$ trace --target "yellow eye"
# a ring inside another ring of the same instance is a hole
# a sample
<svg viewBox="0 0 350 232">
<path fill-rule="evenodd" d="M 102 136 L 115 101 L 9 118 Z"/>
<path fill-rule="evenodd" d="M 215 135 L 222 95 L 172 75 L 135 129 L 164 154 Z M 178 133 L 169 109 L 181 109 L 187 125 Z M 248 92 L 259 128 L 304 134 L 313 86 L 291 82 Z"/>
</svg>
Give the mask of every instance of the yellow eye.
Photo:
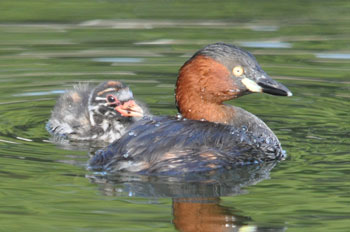
<svg viewBox="0 0 350 232">
<path fill-rule="evenodd" d="M 244 70 L 242 66 L 236 66 L 232 69 L 234 70 L 232 71 L 234 76 L 238 77 L 242 75 L 244 72 Z"/>
</svg>

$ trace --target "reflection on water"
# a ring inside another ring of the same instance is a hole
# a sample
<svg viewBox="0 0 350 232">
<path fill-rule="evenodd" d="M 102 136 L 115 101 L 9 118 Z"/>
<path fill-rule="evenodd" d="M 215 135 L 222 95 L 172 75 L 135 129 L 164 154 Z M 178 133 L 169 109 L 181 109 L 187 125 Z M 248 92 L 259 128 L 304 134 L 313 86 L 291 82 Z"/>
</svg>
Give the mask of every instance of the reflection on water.
<svg viewBox="0 0 350 232">
<path fill-rule="evenodd" d="M 343 53 L 345 54 L 327 53 L 318 53 L 317 52 L 316 57 L 320 58 L 329 59 L 350 59 L 350 54 L 347 54 Z"/>
<path fill-rule="evenodd" d="M 237 209 L 225 207 L 220 204 L 220 198 L 177 198 L 172 201 L 173 211 L 173 222 L 176 229 L 185 232 L 210 232 L 214 231 L 221 232 L 238 231 L 261 232 L 267 231 L 276 232 L 284 232 L 287 228 L 282 226 L 268 227 L 259 227 L 254 224 L 254 220 L 248 216 L 243 216 Z"/>
<path fill-rule="evenodd" d="M 107 195 L 124 196 L 149 197 L 161 197 L 184 198 L 198 198 L 203 197 L 208 198 L 226 196 L 230 196 L 245 193 L 243 189 L 244 187 L 255 184 L 267 178 L 268 180 L 270 172 L 277 163 L 265 163 L 267 164 L 241 166 L 237 167 L 232 170 L 218 170 L 207 173 L 192 174 L 188 176 L 178 177 L 154 176 L 147 176 L 132 174 L 122 173 L 118 175 L 112 175 L 104 173 L 96 173 L 93 175 L 86 175 L 93 183 L 98 183 L 103 193 Z"/>
<path fill-rule="evenodd" d="M 36 92 L 21 93 L 17 94 L 13 94 L 13 96 L 17 97 L 18 96 L 40 96 L 54 94 L 61 94 L 65 92 L 64 90 L 52 90 L 52 91 Z"/>
<path fill-rule="evenodd" d="M 240 42 L 239 44 L 242 46 L 247 47 L 264 48 L 291 48 L 292 46 L 292 44 L 286 42 L 274 41 L 268 41 L 270 42 L 264 41 L 251 41 L 247 42 Z"/>
<path fill-rule="evenodd" d="M 194 175 L 183 177 L 147 176 L 132 174 L 122 173 L 118 175 L 112 175 L 104 173 L 98 173 L 86 176 L 93 183 L 98 184 L 101 192 L 106 195 L 122 197 L 125 196 L 132 197 L 157 198 L 172 197 L 172 211 L 174 227 L 181 231 L 253 231 L 285 231 L 285 226 L 266 227 L 260 228 L 254 225 L 254 219 L 250 218 L 249 215 L 243 216 L 240 212 L 235 209 L 220 205 L 220 197 L 225 196 L 232 196 L 247 193 L 243 188 L 269 178 L 270 171 L 277 163 L 264 163 L 266 164 L 241 166 L 230 170 L 217 170 L 210 173 L 199 173 Z"/>
<path fill-rule="evenodd" d="M 126 58 L 120 57 L 117 57 L 113 58 L 95 58 L 91 60 L 98 62 L 102 62 L 119 63 L 138 63 L 143 61 L 143 59 L 139 58 Z"/>
</svg>

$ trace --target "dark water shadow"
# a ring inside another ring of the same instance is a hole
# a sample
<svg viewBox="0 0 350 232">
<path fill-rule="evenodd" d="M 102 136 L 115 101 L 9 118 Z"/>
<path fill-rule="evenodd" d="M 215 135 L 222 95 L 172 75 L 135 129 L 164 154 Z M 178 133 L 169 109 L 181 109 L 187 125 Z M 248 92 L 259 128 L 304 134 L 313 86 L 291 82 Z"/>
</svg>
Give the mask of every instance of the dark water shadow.
<svg viewBox="0 0 350 232">
<path fill-rule="evenodd" d="M 240 210 L 232 207 L 222 206 L 220 203 L 220 197 L 225 196 L 233 196 L 246 193 L 245 187 L 256 184 L 261 181 L 269 178 L 270 172 L 277 163 L 265 163 L 265 164 L 241 166 L 230 170 L 217 170 L 210 173 L 204 173 L 187 175 L 179 177 L 147 176 L 125 173 L 110 175 L 103 173 L 92 174 L 87 176 L 90 181 L 97 184 L 101 192 L 105 195 L 123 197 L 168 198 L 172 198 L 172 205 L 173 223 L 175 228 L 180 231 L 267 231 L 285 231 L 286 227 L 282 226 L 266 227 L 261 227 L 254 224 L 254 220 L 250 217 L 241 213 Z"/>
</svg>

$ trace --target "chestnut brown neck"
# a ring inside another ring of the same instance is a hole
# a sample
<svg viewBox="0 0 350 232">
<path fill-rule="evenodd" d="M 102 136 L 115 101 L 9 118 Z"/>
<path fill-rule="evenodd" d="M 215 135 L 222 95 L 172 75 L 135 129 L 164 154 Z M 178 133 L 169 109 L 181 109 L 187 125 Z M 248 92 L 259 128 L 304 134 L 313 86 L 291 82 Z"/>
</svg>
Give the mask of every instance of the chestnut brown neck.
<svg viewBox="0 0 350 232">
<path fill-rule="evenodd" d="M 223 104 L 223 101 L 229 100 L 238 97 L 238 92 L 232 90 L 238 89 L 233 80 L 228 69 L 220 63 L 209 57 L 198 55 L 197 56 L 186 62 L 180 70 L 175 92 L 176 96 L 176 102 L 179 112 L 186 118 L 196 120 L 204 120 L 221 123 L 227 123 L 234 113 L 234 108 Z"/>
</svg>

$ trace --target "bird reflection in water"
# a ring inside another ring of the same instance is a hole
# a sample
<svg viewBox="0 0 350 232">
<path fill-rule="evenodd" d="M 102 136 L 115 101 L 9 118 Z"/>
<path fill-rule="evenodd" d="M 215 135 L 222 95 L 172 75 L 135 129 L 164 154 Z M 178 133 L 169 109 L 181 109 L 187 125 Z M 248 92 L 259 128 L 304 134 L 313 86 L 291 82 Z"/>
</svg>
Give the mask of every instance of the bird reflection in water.
<svg viewBox="0 0 350 232">
<path fill-rule="evenodd" d="M 124 173 L 111 175 L 101 174 L 86 175 L 92 182 L 98 184 L 101 191 L 106 195 L 123 197 L 127 196 L 147 198 L 172 198 L 172 204 L 173 222 L 174 226 L 177 230 L 186 232 L 241 231 L 285 231 L 285 226 L 275 227 L 261 227 L 254 225 L 254 220 L 247 216 L 241 215 L 240 210 L 220 205 L 220 197 L 238 195 L 247 192 L 242 188 L 252 185 L 269 178 L 270 171 L 275 166 L 276 162 L 271 162 L 257 165 L 238 166 L 230 170 L 218 170 L 214 172 L 201 174 L 178 177 L 146 176 Z"/>
<path fill-rule="evenodd" d="M 252 220 L 248 217 L 242 216 L 237 212 L 230 208 L 220 205 L 220 200 L 217 196 L 212 198 L 173 198 L 173 222 L 176 228 L 180 231 L 200 231 L 204 232 L 208 231 L 242 231 L 243 227 L 245 231 L 256 231 L 256 226 L 251 226 L 246 223 Z"/>
</svg>

